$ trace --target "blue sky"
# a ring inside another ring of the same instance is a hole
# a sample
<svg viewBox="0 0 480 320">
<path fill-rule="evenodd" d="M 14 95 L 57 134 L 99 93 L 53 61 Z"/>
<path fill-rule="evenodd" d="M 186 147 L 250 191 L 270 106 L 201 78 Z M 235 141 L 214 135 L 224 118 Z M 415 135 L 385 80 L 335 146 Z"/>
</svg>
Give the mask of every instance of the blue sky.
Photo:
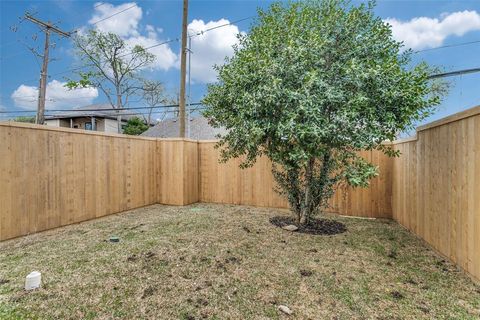
<svg viewBox="0 0 480 320">
<path fill-rule="evenodd" d="M 42 49 L 44 38 L 38 27 L 27 21 L 20 22 L 20 18 L 27 11 L 35 14 L 37 18 L 54 22 L 64 30 L 91 27 L 93 23 L 125 9 L 125 11 L 94 26 L 104 31 L 115 31 L 128 41 L 146 46 L 181 37 L 182 1 L 108 1 L 103 3 L 94 1 L 1 1 L 0 40 L 0 107 L 4 110 L 35 110 L 40 64 L 27 47 Z M 448 45 L 480 40 L 480 1 L 379 1 L 375 12 L 394 26 L 394 36 L 416 51 Z M 235 33 L 248 31 L 251 20 L 245 20 L 207 33 L 192 40 L 192 102 L 199 101 L 205 92 L 207 83 L 216 79 L 211 65 L 222 61 L 224 56 L 231 54 L 231 45 L 235 43 Z M 67 109 L 86 104 L 106 102 L 106 98 L 94 88 L 77 92 L 68 92 L 63 87 L 66 77 L 74 77 L 70 72 L 62 73 L 77 65 L 70 40 L 53 37 L 55 46 L 51 48 L 51 57 L 55 59 L 50 62 L 48 73 L 47 109 Z M 190 0 L 189 15 L 189 28 L 198 31 L 255 15 L 257 7 L 267 7 L 270 1 L 202 1 Z M 480 104 L 480 73 L 448 78 L 452 85 L 450 92 L 436 113 L 427 122 Z M 415 62 L 423 60 L 443 68 L 447 71 L 476 67 L 480 67 L 480 43 L 421 52 L 414 56 Z M 145 77 L 162 81 L 168 93 L 174 95 L 179 86 L 179 72 L 178 63 L 179 41 L 174 41 L 151 50 L 157 55 L 157 61 L 151 69 L 143 73 Z M 131 102 L 130 107 L 138 106 L 141 102 Z"/>
</svg>

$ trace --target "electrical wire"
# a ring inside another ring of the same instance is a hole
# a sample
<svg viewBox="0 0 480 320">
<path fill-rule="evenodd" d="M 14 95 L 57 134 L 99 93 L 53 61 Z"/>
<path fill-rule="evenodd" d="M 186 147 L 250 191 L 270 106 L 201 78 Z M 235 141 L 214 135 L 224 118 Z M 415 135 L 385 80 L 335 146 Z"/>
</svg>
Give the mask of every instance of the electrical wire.
<svg viewBox="0 0 480 320">
<path fill-rule="evenodd" d="M 457 70 L 455 71 L 442 73 L 436 74 L 431 75 L 426 78 L 430 79 L 441 78 L 445 77 L 456 76 L 460 76 L 466 74 L 480 72 L 480 68 L 472 68 L 470 69 Z"/>
<path fill-rule="evenodd" d="M 434 50 L 448 48 L 462 46 L 469 45 L 473 44 L 480 43 L 480 40 L 475 40 L 477 41 L 473 41 L 467 42 L 459 43 L 448 45 L 441 46 L 432 48 L 415 51 L 412 53 L 419 53 L 423 52 L 432 51 Z"/>
<path fill-rule="evenodd" d="M 180 106 L 177 104 L 173 104 L 169 105 L 152 106 L 134 107 L 128 107 L 120 109 L 116 108 L 111 108 L 79 109 L 46 109 L 45 112 L 82 112 L 86 113 L 96 111 L 106 111 L 133 110 L 150 109 L 171 108 L 175 108 Z M 23 113 L 36 112 L 36 110 L 31 110 L 33 111 L 28 110 L 8 111 L 0 110 L 0 114 L 15 113 Z M 204 105 L 198 102 L 196 103 L 192 103 L 189 105 L 195 106 Z"/>
<path fill-rule="evenodd" d="M 189 37 L 194 37 L 199 36 L 207 32 L 234 24 L 240 22 L 250 19 L 254 18 L 254 16 L 250 16 L 245 18 L 244 18 L 233 21 L 226 24 L 221 25 L 206 29 L 202 31 L 197 32 Z M 148 47 L 144 48 L 145 50 L 149 50 L 156 47 L 174 42 L 179 42 L 179 38 L 173 39 L 157 43 Z M 48 75 L 48 79 L 49 78 L 59 75 L 68 73 L 72 71 L 77 71 L 90 66 L 82 66 L 79 67 L 68 69 L 64 71 L 53 74 Z M 135 5 L 125 9 L 120 12 L 118 12 L 111 16 L 103 19 L 105 20 L 134 7 Z M 130 52 L 119 56 L 119 58 L 127 56 L 133 54 Z M 24 82 L 29 82 L 38 81 L 38 79 L 33 79 Z M 101 22 L 102 21 L 98 21 L 93 24 Z"/>
<path fill-rule="evenodd" d="M 210 28 L 197 32 L 196 32 L 192 35 L 187 36 L 191 38 L 202 35 L 207 32 L 220 28 L 224 27 L 253 18 L 255 16 L 252 16 L 233 21 L 226 24 L 221 25 Z M 174 42 L 178 42 L 181 40 L 178 38 L 174 38 L 176 39 L 173 39 L 158 43 L 148 47 L 143 48 L 147 50 L 163 45 Z M 133 54 L 131 53 L 127 53 L 123 55 L 118 56 L 120 57 L 119 58 L 127 56 Z"/>
<path fill-rule="evenodd" d="M 106 20 L 107 20 L 115 16 L 133 8 L 136 7 L 136 4 L 126 8 L 107 17 L 101 19 L 90 24 L 93 25 L 94 25 Z M 0 57 L 0 60 L 3 60 L 11 58 L 25 53 L 18 53 L 16 54 L 11 55 L 4 57 Z M 79 31 L 80 29 L 80 27 L 69 32 L 69 34 L 75 33 Z M 103 3 L 98 4 L 92 8 L 94 8 L 94 9 L 102 5 L 107 4 L 103 2 Z M 3 46 L 7 46 L 7 44 L 5 45 L 1 45 Z M 13 43 L 15 42 L 11 42 L 10 44 Z"/>
<path fill-rule="evenodd" d="M 232 25 L 236 23 L 251 19 L 255 17 L 256 16 L 251 16 L 237 20 L 221 25 L 213 27 L 197 32 L 195 32 L 195 34 L 188 36 L 190 37 L 194 37 L 202 35 L 207 32 L 224 27 Z"/>
<path fill-rule="evenodd" d="M 133 5 L 124 9 L 109 16 L 92 23 L 90 24 L 93 25 L 94 25 L 101 22 L 111 18 L 126 11 L 131 9 L 137 6 L 136 4 Z"/>
<path fill-rule="evenodd" d="M 99 3 L 93 7 L 94 9 L 101 6 L 106 4 L 106 2 L 101 2 Z"/>
<path fill-rule="evenodd" d="M 178 110 L 161 110 L 163 111 L 148 112 L 146 111 L 142 112 L 120 113 L 117 115 L 124 116 L 131 116 L 146 115 L 150 114 L 154 115 L 157 114 L 174 113 L 178 113 Z M 0 117 L 10 117 L 23 116 L 27 117 L 36 115 L 36 111 L 28 111 L 28 113 L 21 112 L 13 113 L 0 113 Z M 86 113 L 83 115 L 78 115 L 78 117 L 102 117 L 115 116 L 118 114 L 107 114 L 103 115 L 95 114 L 90 114 Z M 201 108 L 194 108 L 188 111 L 190 114 L 199 111 L 206 110 L 206 106 Z M 45 116 L 48 117 L 60 117 L 63 116 L 58 114 L 52 113 L 47 113 L 46 111 Z M 74 115 L 69 115 L 66 117 L 77 117 Z"/>
<path fill-rule="evenodd" d="M 158 43 L 145 48 L 144 49 L 145 51 L 153 48 L 156 47 L 170 43 L 174 42 L 178 42 L 179 40 L 179 38 L 174 38 L 176 39 L 173 39 Z M 120 58 L 134 54 L 131 52 L 129 52 L 122 55 L 119 55 L 118 58 Z"/>
</svg>

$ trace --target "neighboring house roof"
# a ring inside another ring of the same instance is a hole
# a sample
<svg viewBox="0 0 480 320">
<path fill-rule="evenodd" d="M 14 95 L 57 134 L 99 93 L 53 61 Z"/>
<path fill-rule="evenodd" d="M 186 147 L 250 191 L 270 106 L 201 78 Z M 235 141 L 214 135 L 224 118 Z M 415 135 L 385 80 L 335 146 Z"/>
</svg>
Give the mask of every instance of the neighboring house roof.
<svg viewBox="0 0 480 320">
<path fill-rule="evenodd" d="M 94 104 L 86 106 L 71 109 L 74 110 L 79 110 L 81 111 L 76 111 L 60 112 L 44 117 L 48 120 L 53 119 L 64 119 L 84 117 L 94 117 L 112 119 L 116 120 L 118 112 L 115 110 L 108 110 L 113 108 L 110 104 Z M 132 110 L 119 110 L 120 114 L 122 114 L 122 122 L 127 121 L 137 115 L 132 115 Z M 142 118 L 140 114 L 136 116 Z M 98 110 L 100 109 L 107 109 L 105 110 Z"/>
<path fill-rule="evenodd" d="M 189 124 L 187 122 L 187 126 L 186 130 L 188 134 L 187 137 L 191 139 L 198 140 L 210 140 L 217 139 L 218 134 L 222 135 L 226 133 L 226 130 L 223 128 L 215 128 L 208 124 L 208 119 L 202 116 L 201 116 L 190 119 Z M 179 122 L 177 118 L 173 119 L 166 119 L 158 123 L 140 135 L 145 136 L 161 138 L 172 138 L 179 137 Z"/>
</svg>

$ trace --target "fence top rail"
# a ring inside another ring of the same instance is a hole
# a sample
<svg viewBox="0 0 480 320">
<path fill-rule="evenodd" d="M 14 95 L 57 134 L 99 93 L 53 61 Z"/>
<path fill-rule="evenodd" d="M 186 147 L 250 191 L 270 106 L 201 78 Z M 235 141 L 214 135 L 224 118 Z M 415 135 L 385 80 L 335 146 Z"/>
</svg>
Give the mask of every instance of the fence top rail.
<svg viewBox="0 0 480 320">
<path fill-rule="evenodd" d="M 109 137 L 128 139 L 142 140 L 153 141 L 176 141 L 197 142 L 197 140 L 182 138 L 160 138 L 140 136 L 129 135 L 114 133 L 109 133 L 96 131 L 92 131 L 80 129 L 57 127 L 43 125 L 10 121 L 0 121 L 0 126 L 5 127 L 11 127 L 26 128 L 36 130 L 52 131 L 79 134 Z"/>
<path fill-rule="evenodd" d="M 114 133 L 109 133 L 76 129 L 71 128 L 57 127 L 42 125 L 10 121 L 0 121 L 0 126 L 9 127 L 30 128 L 28 129 L 42 130 L 82 134 L 102 136 L 119 138 L 158 141 L 183 141 L 197 143 L 217 143 L 219 139 L 209 140 L 197 140 L 185 138 L 160 138 L 140 136 L 136 136 Z M 392 142 L 384 142 L 384 144 L 398 144 L 416 141 L 418 132 L 424 131 L 430 129 L 477 115 L 480 115 L 480 105 L 471 108 L 423 125 L 416 128 L 416 135 L 406 138 L 396 140 Z"/>
<path fill-rule="evenodd" d="M 418 132 L 426 130 L 460 120 L 478 115 L 480 115 L 480 105 L 476 106 L 468 109 L 451 115 L 432 122 L 426 124 L 421 126 L 417 127 L 416 131 Z"/>
<path fill-rule="evenodd" d="M 405 143 L 417 141 L 418 139 L 417 135 L 416 134 L 414 135 L 409 137 L 398 139 L 392 142 L 392 145 L 395 145 Z"/>
<path fill-rule="evenodd" d="M 392 144 L 399 144 L 411 142 L 418 140 L 418 132 L 425 131 L 437 127 L 461 120 L 478 115 L 480 115 L 480 105 L 468 109 L 437 120 L 420 126 L 416 128 L 416 134 L 410 137 L 395 140 Z"/>
</svg>

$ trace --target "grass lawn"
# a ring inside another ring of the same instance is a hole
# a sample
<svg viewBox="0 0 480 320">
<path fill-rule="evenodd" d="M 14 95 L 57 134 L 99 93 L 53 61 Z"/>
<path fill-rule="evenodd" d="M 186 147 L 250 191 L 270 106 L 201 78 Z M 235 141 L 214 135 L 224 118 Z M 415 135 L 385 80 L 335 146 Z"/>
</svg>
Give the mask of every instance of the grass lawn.
<svg viewBox="0 0 480 320">
<path fill-rule="evenodd" d="M 272 216 L 288 214 L 282 210 L 208 204 L 198 204 L 185 207 L 174 207 L 157 205 L 0 243 L 0 319 L 7 319 L 284 319 L 480 319 L 480 287 L 393 221 L 330 217 L 345 224 L 348 232 L 330 236 L 293 233 L 274 226 L 268 221 Z M 42 272 L 43 288 L 28 292 L 23 291 L 24 277 L 34 269 Z M 286 305 L 294 312 L 290 317 L 278 311 L 278 305 Z M 120 242 L 114 243 L 107 241 L 112 234 L 120 237 Z"/>
</svg>

